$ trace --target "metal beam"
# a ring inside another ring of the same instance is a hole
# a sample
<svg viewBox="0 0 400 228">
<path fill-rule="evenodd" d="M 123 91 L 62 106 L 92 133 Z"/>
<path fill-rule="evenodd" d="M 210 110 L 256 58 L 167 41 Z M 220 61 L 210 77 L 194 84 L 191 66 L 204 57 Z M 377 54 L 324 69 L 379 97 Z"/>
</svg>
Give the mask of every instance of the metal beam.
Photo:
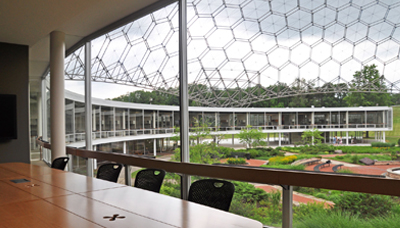
<svg viewBox="0 0 400 228">
<path fill-rule="evenodd" d="M 89 150 L 93 150 L 92 145 L 92 113 L 91 90 L 91 42 L 87 42 L 85 45 L 85 130 L 86 134 L 85 141 L 86 149 Z M 89 158 L 88 160 L 87 158 L 87 176 L 92 177 L 93 177 L 94 173 L 93 172 L 93 159 Z"/>
<path fill-rule="evenodd" d="M 181 154 L 181 163 L 190 163 L 189 150 L 189 122 L 188 99 L 188 86 L 187 63 L 187 0 L 179 0 L 179 83 L 180 81 L 179 87 L 180 97 L 179 95 L 180 103 L 180 132 Z M 187 199 L 190 185 L 190 176 L 183 174 L 181 177 L 181 199 Z"/>
</svg>

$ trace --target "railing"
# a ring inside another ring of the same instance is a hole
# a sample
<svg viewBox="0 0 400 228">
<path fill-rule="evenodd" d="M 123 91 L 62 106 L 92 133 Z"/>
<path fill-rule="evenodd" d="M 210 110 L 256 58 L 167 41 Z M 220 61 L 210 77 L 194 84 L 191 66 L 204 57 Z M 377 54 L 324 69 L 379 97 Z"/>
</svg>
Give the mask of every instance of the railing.
<svg viewBox="0 0 400 228">
<path fill-rule="evenodd" d="M 142 129 L 126 130 L 106 131 L 102 131 L 92 132 L 92 139 L 108 138 L 113 137 L 119 137 L 132 136 L 150 134 L 159 134 L 174 133 L 174 128 L 157 128 L 155 129 Z M 86 133 L 82 132 L 84 133 L 80 133 L 66 134 L 65 139 L 67 144 L 75 142 L 84 141 L 86 136 Z"/>
<path fill-rule="evenodd" d="M 393 179 L 380 178 L 372 176 L 368 176 L 349 174 L 342 174 L 324 173 L 308 171 L 300 171 L 276 169 L 271 168 L 249 167 L 216 166 L 212 165 L 189 163 L 182 163 L 145 158 L 135 155 L 106 152 L 93 151 L 66 147 L 67 154 L 86 158 L 111 161 L 124 164 L 127 169 L 130 166 L 134 166 L 163 169 L 168 172 L 183 174 L 194 176 L 200 176 L 223 179 L 247 182 L 267 184 L 280 185 L 283 187 L 283 217 L 282 219 L 284 228 L 291 227 L 292 221 L 292 206 L 293 190 L 292 186 L 296 186 L 337 190 L 387 195 L 400 196 L 400 181 Z M 39 137 L 36 142 L 44 148 L 51 149 L 51 144 L 41 141 Z M 126 178 L 126 183 L 130 186 L 130 178 Z M 131 175 L 125 175 L 126 177 Z"/>
</svg>

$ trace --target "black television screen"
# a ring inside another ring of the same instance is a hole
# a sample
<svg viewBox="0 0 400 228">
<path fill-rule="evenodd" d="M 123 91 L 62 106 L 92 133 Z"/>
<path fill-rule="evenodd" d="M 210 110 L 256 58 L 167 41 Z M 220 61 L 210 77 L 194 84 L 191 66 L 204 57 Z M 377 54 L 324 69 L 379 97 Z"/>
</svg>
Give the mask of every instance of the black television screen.
<svg viewBox="0 0 400 228">
<path fill-rule="evenodd" d="M 16 95 L 4 94 L 0 94 L 0 140 L 15 139 L 17 139 L 17 103 Z"/>
</svg>

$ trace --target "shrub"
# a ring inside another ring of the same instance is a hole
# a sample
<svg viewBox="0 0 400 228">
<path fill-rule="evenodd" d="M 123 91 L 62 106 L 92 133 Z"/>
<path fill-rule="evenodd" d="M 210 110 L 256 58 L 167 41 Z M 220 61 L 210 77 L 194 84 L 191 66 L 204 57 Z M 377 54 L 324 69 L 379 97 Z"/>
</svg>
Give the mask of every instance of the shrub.
<svg viewBox="0 0 400 228">
<path fill-rule="evenodd" d="M 352 156 L 351 157 L 352 163 L 354 164 L 358 164 L 359 162 L 359 157 L 356 155 Z"/>
<path fill-rule="evenodd" d="M 399 137 L 398 144 L 400 148 L 400 139 Z"/>
<path fill-rule="evenodd" d="M 394 147 L 395 145 L 395 143 L 390 143 L 378 142 L 374 142 L 370 144 L 372 145 L 370 146 L 375 147 Z"/>
<path fill-rule="evenodd" d="M 269 159 L 269 163 L 274 164 L 289 164 L 296 160 L 297 158 L 297 156 L 293 155 L 289 155 L 291 156 L 286 156 L 282 157 L 280 156 L 274 157 Z"/>
<path fill-rule="evenodd" d="M 227 161 L 228 164 L 246 164 L 246 160 L 243 158 L 228 158 Z"/>
<path fill-rule="evenodd" d="M 394 205 L 394 203 L 390 196 L 369 194 L 352 192 L 344 192 L 342 197 L 338 198 L 335 202 L 335 210 L 338 211 L 347 212 L 353 215 L 362 217 L 363 218 L 369 218 L 377 216 L 384 216 L 388 214 L 391 210 Z"/>
<path fill-rule="evenodd" d="M 222 156 L 222 157 L 226 157 L 224 158 L 231 156 L 231 153 L 235 151 L 233 148 L 226 147 L 221 146 L 217 147 L 217 148 L 219 152 Z"/>
<path fill-rule="evenodd" d="M 259 156 L 259 151 L 256 149 L 251 149 L 246 152 L 250 153 L 250 157 L 253 158 L 255 158 Z"/>
<path fill-rule="evenodd" d="M 272 168 L 281 169 L 298 170 L 305 170 L 305 166 L 303 165 L 283 165 L 281 164 L 277 165 L 270 164 L 266 165 L 262 165 L 259 167 Z"/>
<path fill-rule="evenodd" d="M 354 172 L 348 169 L 341 169 L 337 171 L 337 173 L 348 174 L 353 174 Z"/>
</svg>

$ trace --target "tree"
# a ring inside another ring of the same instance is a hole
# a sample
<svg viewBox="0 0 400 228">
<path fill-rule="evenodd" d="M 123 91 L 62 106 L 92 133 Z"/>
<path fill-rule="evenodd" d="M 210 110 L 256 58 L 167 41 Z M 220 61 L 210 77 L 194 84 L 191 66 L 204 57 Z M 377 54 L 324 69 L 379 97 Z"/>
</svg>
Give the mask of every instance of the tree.
<svg viewBox="0 0 400 228">
<path fill-rule="evenodd" d="M 200 145 L 200 140 L 210 135 L 210 129 L 208 124 L 202 122 L 196 118 L 194 118 L 194 127 L 191 127 L 191 132 L 189 138 L 192 140 L 196 140 L 198 145 L 199 143 Z"/>
<path fill-rule="evenodd" d="M 382 76 L 380 75 L 378 70 L 376 69 L 376 65 L 372 64 L 374 65 L 366 66 L 361 70 L 355 72 L 354 77 L 351 81 L 352 92 L 348 93 L 344 99 L 349 106 L 374 106 L 378 105 L 383 106 L 387 106 L 391 104 L 391 97 L 387 92 L 387 88 Z M 370 88 L 371 93 L 358 92 L 356 91 L 363 88 Z"/>
<path fill-rule="evenodd" d="M 311 145 L 320 144 L 324 138 L 321 134 L 321 132 L 317 129 L 311 129 L 313 130 L 308 130 L 304 131 L 301 137 L 302 137 L 302 139 L 306 145 Z"/>
<path fill-rule="evenodd" d="M 246 145 L 248 145 L 251 150 L 252 146 L 265 145 L 265 141 L 263 139 L 263 134 L 261 130 L 261 128 L 257 129 L 252 128 L 252 126 L 251 125 L 247 125 L 246 128 L 242 129 L 238 135 L 239 138 L 241 143 L 246 143 Z"/>
</svg>

